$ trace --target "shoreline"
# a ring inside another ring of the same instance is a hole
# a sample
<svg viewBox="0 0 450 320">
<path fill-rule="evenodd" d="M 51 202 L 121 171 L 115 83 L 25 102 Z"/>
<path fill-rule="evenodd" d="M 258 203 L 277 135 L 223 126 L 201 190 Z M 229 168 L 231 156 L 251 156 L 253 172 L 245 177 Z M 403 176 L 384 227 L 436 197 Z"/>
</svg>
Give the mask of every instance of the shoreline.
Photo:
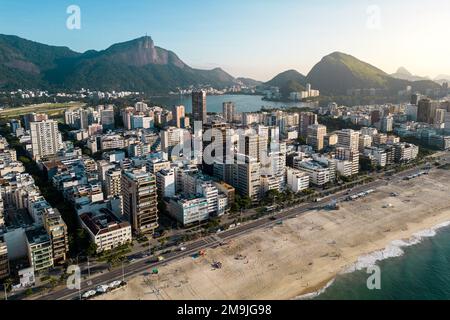
<svg viewBox="0 0 450 320">
<path fill-rule="evenodd" d="M 127 290 L 102 297 L 102 299 L 131 300 L 145 299 L 208 300 L 212 299 L 221 300 L 310 299 L 325 291 L 339 275 L 369 266 L 379 261 L 404 254 L 403 248 L 418 244 L 424 238 L 434 236 L 438 230 L 450 226 L 450 202 L 448 196 L 448 190 L 450 186 L 450 170 L 435 170 L 428 176 L 424 176 L 411 181 L 400 180 L 379 188 L 370 196 L 356 201 L 343 203 L 339 211 L 315 210 L 294 218 L 285 220 L 283 224 L 253 231 L 241 236 L 228 245 L 214 249 L 208 249 L 206 256 L 196 259 L 188 257 L 161 266 L 159 276 L 153 276 L 143 273 L 137 275 L 130 279 Z M 220 269 L 215 269 L 210 266 L 215 261 L 220 261 L 224 266 Z M 397 197 L 389 197 L 392 192 L 399 193 Z M 392 207 L 386 208 L 386 201 L 391 203 Z"/>
<path fill-rule="evenodd" d="M 445 228 L 450 230 L 450 220 L 447 220 L 428 229 L 424 229 L 413 234 L 407 239 L 399 239 L 391 241 L 385 248 L 361 255 L 352 265 L 338 273 L 335 277 L 329 279 L 328 281 L 324 281 L 324 285 L 319 285 L 314 288 L 307 288 L 312 291 L 293 298 L 291 300 L 309 300 L 320 297 L 320 295 L 326 292 L 334 283 L 339 276 L 363 270 L 382 261 L 400 257 L 406 254 L 403 249 L 404 248 L 414 247 L 421 244 L 424 239 L 435 237 L 439 232 L 444 232 Z M 367 260 L 364 262 L 360 260 Z"/>
</svg>

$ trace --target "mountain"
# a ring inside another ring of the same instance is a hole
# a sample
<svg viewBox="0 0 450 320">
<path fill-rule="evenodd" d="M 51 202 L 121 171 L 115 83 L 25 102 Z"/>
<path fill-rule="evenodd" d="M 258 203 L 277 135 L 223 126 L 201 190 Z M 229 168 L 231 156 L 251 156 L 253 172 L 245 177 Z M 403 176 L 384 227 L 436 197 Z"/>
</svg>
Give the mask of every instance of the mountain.
<svg viewBox="0 0 450 320">
<path fill-rule="evenodd" d="M 205 70 L 193 69 L 186 64 L 173 52 L 156 46 L 151 38 L 146 36 L 133 40 L 113 45 L 102 51 L 89 50 L 84 53 L 77 53 L 65 47 L 50 46 L 12 36 L 0 35 L 0 87 L 7 88 L 79 89 L 83 87 L 95 90 L 127 90 L 153 92 L 166 92 L 181 87 L 204 85 L 210 85 L 221 88 L 238 83 L 236 79 L 221 69 Z"/>
<path fill-rule="evenodd" d="M 442 85 L 443 83 L 448 82 L 446 83 L 450 82 L 450 75 L 448 75 L 442 74 L 438 76 L 433 80 Z"/>
<path fill-rule="evenodd" d="M 405 68 L 404 67 L 400 67 L 397 71 L 396 73 L 389 75 L 392 77 L 398 79 L 406 80 L 411 81 L 415 81 L 430 80 L 429 78 L 425 77 L 418 76 L 414 75 Z"/>
<path fill-rule="evenodd" d="M 411 81 L 394 78 L 383 71 L 350 55 L 339 52 L 335 52 L 326 56 L 318 63 L 314 66 L 307 76 L 307 81 L 311 83 L 313 88 L 319 89 L 322 93 L 330 95 L 345 95 L 349 89 L 371 89 L 369 88 L 384 89 L 389 94 L 397 94 L 398 91 L 403 90 L 408 86 L 412 86 L 412 91 L 423 91 L 429 89 L 438 89 L 439 85 L 431 80 Z"/>
<path fill-rule="evenodd" d="M 265 86 L 272 86 L 280 88 L 280 92 L 283 97 L 288 97 L 291 92 L 296 92 L 305 90 L 305 88 L 307 81 L 306 77 L 297 71 L 295 70 L 289 70 L 279 74 L 269 81 L 265 83 Z"/>
<path fill-rule="evenodd" d="M 307 81 L 306 82 L 306 77 L 297 71 L 295 70 L 289 70 L 279 74 L 269 81 L 264 84 L 267 86 L 272 86 L 281 87 L 285 85 L 290 81 L 295 82 L 302 86 L 305 86 Z"/>
<path fill-rule="evenodd" d="M 239 82 L 243 85 L 247 86 L 248 87 L 255 87 L 259 86 L 263 84 L 263 82 L 249 78 L 240 77 L 236 79 Z"/>
<path fill-rule="evenodd" d="M 91 50 L 81 53 L 73 51 L 66 47 L 51 46 L 23 39 L 16 36 L 0 35 L 0 89 L 30 89 L 34 88 L 59 90 L 87 88 L 94 90 L 119 90 L 142 91 L 149 93 L 166 93 L 180 87 L 209 85 L 220 88 L 242 83 L 259 86 L 260 82 L 250 79 L 242 78 L 236 79 L 221 69 L 203 70 L 191 68 L 173 52 L 154 45 L 152 38 L 147 36 L 121 43 L 115 44 L 104 50 L 99 51 Z M 306 83 L 311 83 L 313 88 L 321 90 L 324 95 L 345 95 L 349 89 L 382 88 L 394 94 L 410 85 L 414 91 L 423 91 L 440 88 L 438 84 L 429 80 L 411 81 L 394 78 L 377 68 L 344 53 L 335 52 L 323 58 L 310 72 L 307 77 L 294 70 L 289 70 L 278 75 L 263 85 L 279 87 L 283 96 L 288 96 L 290 92 L 304 90 Z M 399 72 L 404 75 L 410 74 L 403 67 Z"/>
<path fill-rule="evenodd" d="M 39 87 L 42 81 L 42 77 L 45 71 L 57 67 L 57 62 L 69 58 L 74 58 L 80 56 L 80 54 L 72 51 L 69 48 L 63 47 L 50 46 L 23 39 L 16 36 L 0 35 L 0 87 L 20 88 L 25 87 Z"/>
</svg>

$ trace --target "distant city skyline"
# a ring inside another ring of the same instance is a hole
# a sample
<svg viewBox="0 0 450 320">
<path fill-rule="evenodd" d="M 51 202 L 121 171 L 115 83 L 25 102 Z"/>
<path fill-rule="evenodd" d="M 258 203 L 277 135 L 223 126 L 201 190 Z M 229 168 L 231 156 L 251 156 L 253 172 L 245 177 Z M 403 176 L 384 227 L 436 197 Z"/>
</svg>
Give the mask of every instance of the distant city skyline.
<svg viewBox="0 0 450 320">
<path fill-rule="evenodd" d="M 450 4 L 439 0 L 429 0 L 424 6 L 423 1 L 413 0 L 406 5 L 383 0 L 375 1 L 357 0 L 339 1 L 323 0 L 311 2 L 294 0 L 266 1 L 247 0 L 211 1 L 204 0 L 130 1 L 60 1 L 56 4 L 51 1 L 26 1 L 3 0 L 0 12 L 0 33 L 16 35 L 27 39 L 52 45 L 66 46 L 80 53 L 91 49 L 102 50 L 117 42 L 123 42 L 146 35 L 151 36 L 157 46 L 173 51 L 186 63 L 194 68 L 210 69 L 219 67 L 236 77 L 248 77 L 265 82 L 284 70 L 293 69 L 305 74 L 324 56 L 335 51 L 348 53 L 379 68 L 388 73 L 394 73 L 401 65 L 415 75 L 428 76 L 433 79 L 440 74 L 450 74 L 449 46 L 446 36 L 450 14 Z M 67 9 L 71 4 L 81 8 L 81 30 L 70 30 L 66 27 Z"/>
</svg>

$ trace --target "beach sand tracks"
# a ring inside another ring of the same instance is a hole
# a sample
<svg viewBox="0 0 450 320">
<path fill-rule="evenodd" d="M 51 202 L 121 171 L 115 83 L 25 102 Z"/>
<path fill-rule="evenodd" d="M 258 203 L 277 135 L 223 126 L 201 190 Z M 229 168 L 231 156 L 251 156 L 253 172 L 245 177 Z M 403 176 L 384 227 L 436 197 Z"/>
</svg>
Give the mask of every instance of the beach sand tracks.
<svg viewBox="0 0 450 320">
<path fill-rule="evenodd" d="M 223 298 L 244 299 L 277 299 L 290 298 L 319 289 L 338 273 L 355 262 L 359 256 L 382 249 L 393 240 L 407 238 L 414 233 L 431 227 L 450 219 L 450 198 L 447 190 L 450 190 L 450 171 L 439 171 L 439 174 L 430 174 L 414 181 L 397 181 L 377 189 L 374 193 L 364 199 L 342 203 L 340 211 L 311 211 L 294 219 L 286 220 L 281 226 L 253 231 L 234 240 L 230 245 L 208 250 L 206 256 L 195 260 L 189 257 L 169 264 L 160 268 L 160 273 L 169 280 L 163 283 L 159 287 L 168 285 L 157 298 L 154 294 L 144 294 L 149 288 L 142 289 L 142 280 L 131 279 L 126 289 L 101 298 L 115 299 L 119 297 L 126 299 L 154 299 L 159 298 L 170 299 L 219 299 Z M 222 262 L 223 268 L 219 270 L 212 270 L 210 263 L 215 260 Z M 394 207 L 387 209 L 381 207 L 387 203 L 392 203 Z M 239 254 L 247 258 L 236 261 L 235 256 Z M 389 197 L 391 192 L 399 193 L 398 197 Z"/>
</svg>

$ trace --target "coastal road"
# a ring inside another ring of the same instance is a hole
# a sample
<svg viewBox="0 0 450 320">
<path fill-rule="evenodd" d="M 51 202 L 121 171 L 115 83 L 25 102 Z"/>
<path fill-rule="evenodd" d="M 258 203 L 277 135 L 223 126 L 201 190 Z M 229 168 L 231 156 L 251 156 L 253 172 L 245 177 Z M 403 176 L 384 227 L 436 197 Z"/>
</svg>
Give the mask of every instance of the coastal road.
<svg viewBox="0 0 450 320">
<path fill-rule="evenodd" d="M 137 261 L 106 273 L 100 275 L 94 278 L 82 281 L 81 290 L 72 290 L 65 288 L 50 292 L 36 299 L 39 300 L 64 300 L 79 299 L 81 294 L 89 290 L 95 289 L 98 285 L 107 284 L 116 280 L 125 280 L 132 277 L 141 272 L 149 271 L 154 268 L 182 258 L 190 256 L 197 253 L 200 249 L 214 248 L 223 244 L 224 242 L 248 233 L 254 230 L 270 227 L 286 219 L 293 218 L 307 213 L 314 209 L 321 208 L 332 200 L 341 201 L 348 195 L 348 190 L 344 190 L 337 193 L 324 197 L 320 201 L 313 204 L 307 203 L 284 209 L 275 214 L 271 217 L 266 217 L 240 225 L 217 234 L 200 239 L 185 245 L 186 250 L 171 252 L 164 255 L 164 260 L 155 262 L 154 257 Z M 355 194 L 398 181 L 411 174 L 421 170 L 418 168 L 412 168 L 390 177 L 388 181 L 381 178 L 361 186 L 354 187 L 349 194 Z"/>
</svg>

